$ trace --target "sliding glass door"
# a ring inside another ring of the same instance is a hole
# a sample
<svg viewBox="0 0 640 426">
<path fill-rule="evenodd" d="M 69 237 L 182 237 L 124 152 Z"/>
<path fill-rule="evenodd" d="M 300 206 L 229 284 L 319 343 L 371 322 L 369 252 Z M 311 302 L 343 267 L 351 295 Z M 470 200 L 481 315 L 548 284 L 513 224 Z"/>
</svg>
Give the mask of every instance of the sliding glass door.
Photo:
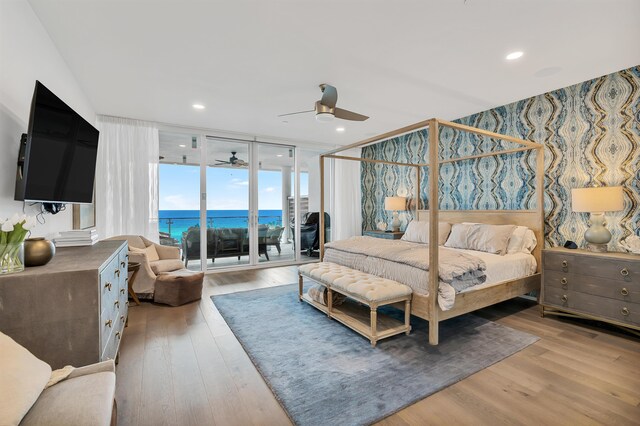
<svg viewBox="0 0 640 426">
<path fill-rule="evenodd" d="M 302 208 L 306 210 L 308 202 L 299 202 L 300 185 L 297 181 L 295 147 L 291 146 L 213 137 L 204 135 L 160 132 L 160 244 L 181 247 L 184 264 L 190 270 L 203 270 L 251 266 L 268 263 L 285 263 L 300 260 L 300 250 L 296 250 L 296 218 Z M 304 192 L 308 186 L 308 173 L 303 171 Z"/>
</svg>

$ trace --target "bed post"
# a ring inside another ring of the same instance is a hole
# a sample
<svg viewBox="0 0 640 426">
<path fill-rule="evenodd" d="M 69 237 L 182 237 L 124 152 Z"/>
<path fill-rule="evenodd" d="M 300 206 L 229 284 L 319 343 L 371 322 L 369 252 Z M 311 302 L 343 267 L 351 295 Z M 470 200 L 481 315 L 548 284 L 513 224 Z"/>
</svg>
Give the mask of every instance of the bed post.
<svg viewBox="0 0 640 426">
<path fill-rule="evenodd" d="M 420 196 L 421 188 L 420 183 L 421 175 L 420 170 L 420 166 L 416 166 L 415 168 L 416 174 L 415 194 L 414 196 L 415 198 L 414 202 L 415 208 L 415 213 L 414 220 L 418 221 L 418 214 L 420 207 Z"/>
<path fill-rule="evenodd" d="M 439 337 L 438 312 L 439 272 L 439 261 L 438 256 L 439 248 L 438 244 L 439 212 L 438 190 L 439 172 L 438 150 L 439 144 L 439 128 L 437 119 L 433 118 L 429 122 L 429 200 L 428 204 L 429 212 L 429 281 L 428 283 L 429 295 L 428 301 L 429 305 L 429 343 L 437 346 Z"/>
<path fill-rule="evenodd" d="M 319 224 L 319 258 L 322 263 L 324 256 L 325 230 L 324 203 L 324 162 L 325 158 L 324 155 L 320 155 L 319 160 L 320 162 L 319 167 L 320 189 L 320 201 Z"/>
</svg>

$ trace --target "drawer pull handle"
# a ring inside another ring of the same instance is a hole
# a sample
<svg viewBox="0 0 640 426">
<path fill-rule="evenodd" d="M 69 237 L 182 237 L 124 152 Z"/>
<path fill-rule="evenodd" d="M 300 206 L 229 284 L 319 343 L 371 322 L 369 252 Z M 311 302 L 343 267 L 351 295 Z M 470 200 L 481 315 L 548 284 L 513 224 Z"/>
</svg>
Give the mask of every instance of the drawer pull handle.
<svg viewBox="0 0 640 426">
<path fill-rule="evenodd" d="M 115 335 L 119 340 L 120 338 L 121 332 L 120 334 L 119 330 L 118 333 L 117 331 Z"/>
<path fill-rule="evenodd" d="M 625 296 L 629 295 L 629 291 L 625 288 L 623 288 L 621 289 L 621 293 L 624 297 Z"/>
<path fill-rule="evenodd" d="M 120 270 L 118 269 L 117 269 L 114 271 L 114 275 L 117 275 L 119 278 L 120 274 Z"/>
<path fill-rule="evenodd" d="M 125 320 L 124 314 L 123 316 L 122 314 L 120 318 L 123 323 Z"/>
<path fill-rule="evenodd" d="M 110 282 L 107 282 L 104 286 L 107 290 L 108 288 L 108 291 L 111 291 L 112 285 Z"/>
<path fill-rule="evenodd" d="M 129 257 L 129 255 L 127 254 L 125 256 L 127 260 Z"/>
<path fill-rule="evenodd" d="M 568 263 L 565 259 L 563 262 L 562 260 L 562 266 L 563 268 L 567 268 L 568 267 Z"/>
<path fill-rule="evenodd" d="M 123 287 L 121 290 L 120 288 L 120 293 L 123 294 L 125 293 L 125 289 Z"/>
<path fill-rule="evenodd" d="M 115 301 L 114 304 L 114 306 L 119 307 L 119 301 Z"/>
<path fill-rule="evenodd" d="M 625 268 L 623 268 L 620 272 L 622 276 L 627 276 L 629 275 L 629 271 Z"/>
<path fill-rule="evenodd" d="M 563 295 L 561 299 L 563 303 L 564 302 L 567 302 L 568 298 L 567 295 Z"/>
<path fill-rule="evenodd" d="M 105 322 L 105 326 L 108 326 L 110 329 L 112 326 L 112 320 L 109 319 L 109 320 Z"/>
<path fill-rule="evenodd" d="M 125 303 L 126 306 L 129 306 L 129 302 L 128 299 Z"/>
<path fill-rule="evenodd" d="M 123 261 L 120 263 L 122 268 L 126 267 L 125 266 L 125 262 Z"/>
<path fill-rule="evenodd" d="M 567 284 L 567 278 L 563 277 L 561 280 L 562 285 L 563 284 Z"/>
<path fill-rule="evenodd" d="M 627 316 L 631 313 L 630 312 L 628 308 L 624 307 L 621 311 L 622 315 Z"/>
</svg>

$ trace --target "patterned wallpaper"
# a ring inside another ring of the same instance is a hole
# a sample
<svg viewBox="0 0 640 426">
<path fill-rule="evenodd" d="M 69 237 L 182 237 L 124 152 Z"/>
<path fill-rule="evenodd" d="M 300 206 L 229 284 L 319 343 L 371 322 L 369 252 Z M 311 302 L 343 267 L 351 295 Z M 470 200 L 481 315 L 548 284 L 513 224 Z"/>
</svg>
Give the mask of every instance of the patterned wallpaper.
<svg viewBox="0 0 640 426">
<path fill-rule="evenodd" d="M 572 213 L 570 206 L 571 188 L 598 185 L 623 185 L 625 193 L 625 210 L 607 213 L 608 228 L 612 233 L 614 242 L 640 230 L 640 65 L 629 69 L 469 116 L 455 121 L 461 123 L 545 144 L 545 233 L 547 246 L 561 245 L 568 239 L 583 245 L 583 235 L 588 226 L 588 213 Z M 536 153 L 524 152 L 442 165 L 440 172 L 440 209 L 518 209 L 535 208 L 534 175 Z M 369 163 L 361 163 L 363 229 L 375 229 L 377 221 L 389 221 L 389 215 L 383 208 L 384 196 L 405 194 L 413 204 L 415 173 L 413 168 Z M 422 130 L 363 148 L 362 157 L 408 162 L 427 162 L 428 130 Z M 451 158 L 516 147 L 513 143 L 498 141 L 444 128 L 441 132 L 440 158 Z M 428 207 L 428 169 L 421 170 L 421 208 Z M 400 214 L 404 227 L 411 218 L 411 211 Z"/>
</svg>

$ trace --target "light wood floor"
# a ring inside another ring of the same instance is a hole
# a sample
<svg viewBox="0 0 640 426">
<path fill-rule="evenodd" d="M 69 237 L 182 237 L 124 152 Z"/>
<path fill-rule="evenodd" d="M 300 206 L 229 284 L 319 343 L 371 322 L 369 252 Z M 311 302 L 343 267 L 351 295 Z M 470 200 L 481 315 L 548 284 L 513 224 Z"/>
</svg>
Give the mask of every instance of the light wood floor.
<svg viewBox="0 0 640 426">
<path fill-rule="evenodd" d="M 523 424 L 542 425 L 640 424 L 640 340 L 581 322 L 540 317 L 538 309 L 529 302 L 517 299 L 478 312 L 481 316 L 508 326 L 540 336 L 541 340 L 522 351 L 383 420 L 382 425 L 469 424 Z M 208 297 L 212 295 L 292 283 L 296 282 L 296 269 L 292 267 L 208 275 L 206 279 L 201 301 L 175 308 L 145 303 L 130 308 L 129 326 L 125 330 L 117 370 L 118 425 L 287 425 L 291 422 Z"/>
</svg>

